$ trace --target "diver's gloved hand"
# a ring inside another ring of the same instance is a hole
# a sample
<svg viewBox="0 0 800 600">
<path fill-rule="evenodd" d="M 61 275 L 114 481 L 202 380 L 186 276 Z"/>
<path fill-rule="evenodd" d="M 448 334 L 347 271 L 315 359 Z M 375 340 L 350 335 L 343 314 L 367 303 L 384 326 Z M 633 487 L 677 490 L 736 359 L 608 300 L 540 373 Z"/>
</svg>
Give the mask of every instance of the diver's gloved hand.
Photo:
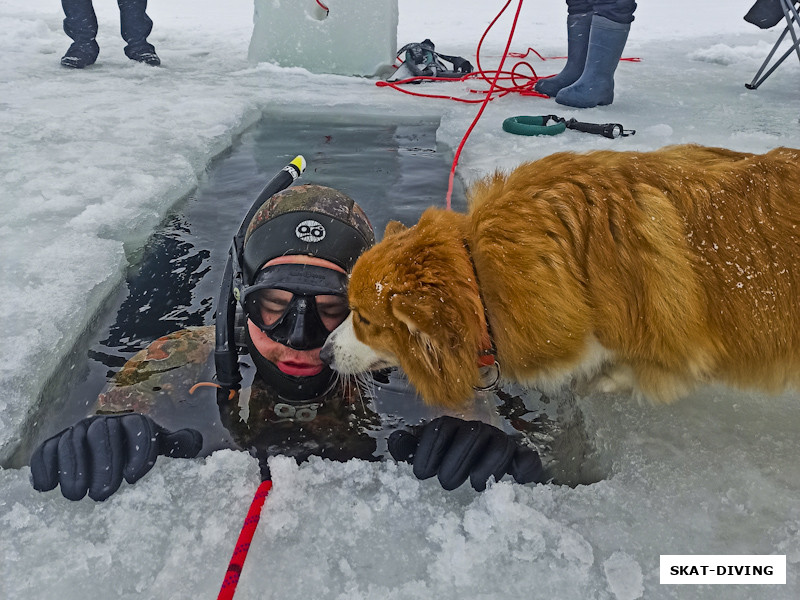
<svg viewBox="0 0 800 600">
<path fill-rule="evenodd" d="M 30 462 L 32 486 L 39 491 L 50 491 L 60 484 L 63 496 L 71 500 L 80 500 L 88 493 L 90 499 L 104 501 L 120 487 L 123 478 L 130 483 L 136 482 L 152 468 L 158 455 L 185 458 L 195 457 L 202 449 L 202 435 L 196 430 L 186 428 L 172 433 L 159 425 L 149 417 L 137 413 L 120 415 L 101 415 L 85 418 L 42 443 L 34 452 Z"/>
<path fill-rule="evenodd" d="M 402 430 L 394 431 L 388 439 L 388 449 L 393 458 L 412 463 L 414 475 L 419 479 L 426 479 L 436 475 L 445 490 L 456 489 L 469 477 L 472 487 L 478 491 L 483 491 L 490 476 L 498 480 L 508 472 L 519 483 L 540 482 L 544 477 L 542 463 L 536 451 L 520 444 L 496 427 L 479 421 L 468 421 L 448 416 L 441 416 L 426 424 L 415 434 Z"/>
</svg>

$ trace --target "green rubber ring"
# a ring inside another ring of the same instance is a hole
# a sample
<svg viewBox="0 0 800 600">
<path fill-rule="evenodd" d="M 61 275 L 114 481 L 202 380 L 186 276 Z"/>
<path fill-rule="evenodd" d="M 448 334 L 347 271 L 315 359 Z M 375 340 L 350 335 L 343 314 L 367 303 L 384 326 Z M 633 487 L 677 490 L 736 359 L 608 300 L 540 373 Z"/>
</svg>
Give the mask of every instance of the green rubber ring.
<svg viewBox="0 0 800 600">
<path fill-rule="evenodd" d="M 503 130 L 511 134 L 532 136 L 539 135 L 556 135 L 565 131 L 566 127 L 566 123 L 562 122 L 557 122 L 551 125 L 546 125 L 547 117 L 543 116 L 514 116 L 504 120 L 502 126 Z"/>
</svg>

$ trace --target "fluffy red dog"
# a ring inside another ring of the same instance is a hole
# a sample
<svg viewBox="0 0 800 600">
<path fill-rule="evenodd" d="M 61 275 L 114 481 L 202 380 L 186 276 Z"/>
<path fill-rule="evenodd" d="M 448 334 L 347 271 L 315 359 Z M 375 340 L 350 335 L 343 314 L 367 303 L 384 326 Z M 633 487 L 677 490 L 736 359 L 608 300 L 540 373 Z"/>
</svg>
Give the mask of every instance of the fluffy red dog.
<svg viewBox="0 0 800 600">
<path fill-rule="evenodd" d="M 471 187 L 469 214 L 429 208 L 412 229 L 390 223 L 383 241 L 365 253 L 356 263 L 348 289 L 352 314 L 329 338 L 322 353 L 341 373 L 356 373 L 388 366 L 401 366 L 427 403 L 456 407 L 468 403 L 479 380 L 478 357 L 493 346 L 504 378 L 547 389 L 578 377 L 605 392 L 627 388 L 652 400 L 667 401 L 686 394 L 697 384 L 712 381 L 776 391 L 800 379 L 800 151 L 781 147 L 761 156 L 688 144 L 645 153 L 601 151 L 585 154 L 561 153 L 523 165 L 509 174 L 495 174 Z"/>
</svg>

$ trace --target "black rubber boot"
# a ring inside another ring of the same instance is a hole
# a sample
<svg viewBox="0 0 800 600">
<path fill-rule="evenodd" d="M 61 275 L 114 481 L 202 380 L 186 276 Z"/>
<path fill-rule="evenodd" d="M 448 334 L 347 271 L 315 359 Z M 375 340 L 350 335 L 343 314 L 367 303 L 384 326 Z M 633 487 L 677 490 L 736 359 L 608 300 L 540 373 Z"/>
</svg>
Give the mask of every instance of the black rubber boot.
<svg viewBox="0 0 800 600">
<path fill-rule="evenodd" d="M 592 12 L 583 14 L 571 15 L 567 17 L 568 35 L 568 57 L 566 65 L 561 72 L 554 76 L 539 80 L 534 86 L 535 91 L 554 97 L 563 88 L 568 86 L 577 81 L 583 72 L 587 53 L 592 17 Z"/>
<path fill-rule="evenodd" d="M 130 59 L 152 66 L 159 66 L 161 63 L 160 59 L 157 55 L 154 48 L 150 43 L 136 48 L 125 47 L 125 53 Z"/>
<path fill-rule="evenodd" d="M 73 43 L 65 54 L 61 59 L 61 65 L 65 67 L 72 68 L 81 69 L 95 63 L 99 52 L 99 45 L 92 39 L 89 43 L 77 42 Z"/>
<path fill-rule="evenodd" d="M 594 14 L 592 22 L 586 61 L 583 73 L 575 83 L 560 90 L 555 97 L 556 103 L 578 108 L 588 108 L 596 106 L 612 104 L 614 96 L 614 75 L 626 43 L 631 24 L 618 23 Z"/>
</svg>

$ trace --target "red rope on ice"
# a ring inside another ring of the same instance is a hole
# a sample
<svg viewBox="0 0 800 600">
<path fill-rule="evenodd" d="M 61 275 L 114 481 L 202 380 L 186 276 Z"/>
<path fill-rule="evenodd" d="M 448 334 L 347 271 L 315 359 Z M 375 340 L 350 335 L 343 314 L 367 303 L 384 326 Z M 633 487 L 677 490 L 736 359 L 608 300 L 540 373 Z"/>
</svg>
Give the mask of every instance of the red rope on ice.
<svg viewBox="0 0 800 600">
<path fill-rule="evenodd" d="M 244 563 L 246 559 L 253 536 L 260 520 L 260 514 L 266 498 L 271 490 L 272 483 L 269 479 L 261 482 L 255 494 L 244 522 L 230 561 L 217 600 L 231 600 L 234 595 Z"/>
<path fill-rule="evenodd" d="M 328 15 L 330 11 L 328 7 L 319 0 L 316 0 L 316 2 L 321 8 L 325 10 Z"/>
<path fill-rule="evenodd" d="M 497 82 L 502 71 L 504 63 L 508 54 L 523 2 L 523 0 L 519 0 L 517 8 L 500 64 L 491 83 L 490 88 L 477 114 L 470 125 L 457 148 L 451 168 L 448 181 L 448 188 L 446 196 L 446 208 L 450 211 L 455 171 L 461 152 L 467 139 L 480 118 L 486 106 L 491 99 L 492 94 L 497 87 Z M 510 4 L 512 0 L 508 0 L 501 10 L 487 28 L 480 40 L 476 53 L 476 59 L 479 73 L 483 73 L 480 64 L 480 49 L 486 36 L 491 29 Z M 512 83 L 513 81 L 513 68 L 512 70 Z M 485 75 L 481 75 L 486 79 Z"/>
<path fill-rule="evenodd" d="M 502 71 L 502 66 L 506 56 L 518 56 L 513 53 L 507 52 L 518 18 L 522 2 L 520 1 L 509 38 L 509 42 L 498 70 L 483 70 L 480 64 L 480 55 L 483 42 L 489 32 L 508 7 L 511 1 L 509 0 L 485 30 L 477 46 L 476 55 L 477 69 L 459 78 L 446 79 L 447 82 L 463 82 L 475 79 L 480 79 L 491 86 L 489 90 L 479 89 L 468 89 L 470 94 L 490 94 L 499 89 L 503 96 L 509 93 L 519 93 L 523 95 L 531 95 L 546 98 L 547 96 L 534 91 L 533 86 L 539 78 L 533 68 L 529 63 L 522 61 L 515 64 L 511 71 Z M 422 81 L 435 81 L 445 83 L 444 79 L 428 76 L 421 76 L 404 79 L 395 82 L 383 81 L 376 82 L 377 87 L 389 87 L 403 93 L 414 96 L 437 99 L 446 99 L 459 102 L 480 104 L 485 102 L 485 99 L 468 99 L 447 95 L 441 95 L 412 91 L 400 85 Z M 497 81 L 511 81 L 511 86 L 497 85 Z M 530 75 L 521 73 L 517 70 L 524 67 L 531 71 Z"/>
<path fill-rule="evenodd" d="M 549 60 L 560 59 L 566 60 L 569 57 L 565 56 L 553 56 L 547 57 L 543 56 L 537 51 L 533 47 L 528 47 L 527 51 L 524 53 L 513 52 L 509 53 L 509 56 L 517 58 L 525 58 L 531 53 L 535 54 L 537 57 L 543 61 Z M 619 59 L 620 61 L 635 62 L 640 62 L 642 58 L 636 57 L 624 57 Z"/>
<path fill-rule="evenodd" d="M 451 100 L 464 103 L 480 103 L 481 107 L 457 148 L 449 175 L 448 189 L 446 197 L 446 208 L 450 210 L 455 171 L 463 146 L 495 92 L 499 91 L 496 97 L 502 97 L 511 93 L 517 93 L 521 95 L 547 98 L 549 97 L 534 90 L 535 83 L 540 79 L 532 65 L 524 60 L 515 63 L 510 71 L 503 71 L 503 66 L 507 57 L 525 59 L 531 52 L 541 60 L 564 59 L 568 57 L 545 57 L 529 46 L 525 53 L 509 52 L 510 46 L 522 6 L 523 0 L 519 0 L 518 6 L 500 64 L 496 71 L 487 71 L 482 68 L 480 58 L 481 47 L 486 36 L 511 3 L 512 0 L 508 0 L 483 33 L 476 50 L 477 70 L 458 78 L 448 79 L 447 82 L 462 82 L 479 78 L 490 85 L 489 90 L 468 89 L 469 93 L 486 95 L 484 99 L 466 99 L 448 95 L 432 94 L 412 91 L 400 85 L 421 81 L 430 81 L 445 82 L 441 78 L 421 76 L 409 78 L 395 82 L 383 81 L 376 82 L 377 87 L 388 87 L 409 95 L 420 97 Z M 638 57 L 620 58 L 621 61 L 640 62 Z M 518 72 L 522 68 L 530 69 L 530 75 Z M 509 81 L 511 85 L 498 85 L 497 81 Z"/>
<path fill-rule="evenodd" d="M 432 77 L 417 77 L 405 79 L 398 82 L 379 81 L 375 84 L 380 87 L 390 87 L 405 94 L 422 97 L 453 100 L 460 102 L 481 104 L 480 109 L 462 139 L 456 151 L 450 172 L 446 200 L 447 210 L 451 209 L 451 202 L 455 170 L 462 150 L 469 136 L 495 92 L 499 91 L 498 98 L 513 92 L 531 96 L 548 97 L 533 90 L 533 86 L 539 78 L 530 64 L 523 61 L 516 63 L 511 71 L 503 71 L 503 66 L 507 57 L 522 6 L 524 0 L 519 0 L 517 8 L 502 58 L 497 70 L 491 71 L 483 70 L 480 63 L 480 54 L 482 45 L 489 32 L 509 6 L 512 0 L 508 0 L 483 33 L 476 50 L 476 70 L 459 78 L 448 80 L 459 82 L 475 79 L 480 79 L 489 84 L 489 90 L 468 89 L 469 93 L 486 95 L 483 99 L 467 99 L 446 95 L 429 94 L 411 91 L 398 85 L 415 81 L 428 80 L 443 81 Z M 530 75 L 518 73 L 520 67 L 525 67 L 531 71 Z M 509 81 L 510 85 L 498 84 L 498 81 Z"/>
</svg>

